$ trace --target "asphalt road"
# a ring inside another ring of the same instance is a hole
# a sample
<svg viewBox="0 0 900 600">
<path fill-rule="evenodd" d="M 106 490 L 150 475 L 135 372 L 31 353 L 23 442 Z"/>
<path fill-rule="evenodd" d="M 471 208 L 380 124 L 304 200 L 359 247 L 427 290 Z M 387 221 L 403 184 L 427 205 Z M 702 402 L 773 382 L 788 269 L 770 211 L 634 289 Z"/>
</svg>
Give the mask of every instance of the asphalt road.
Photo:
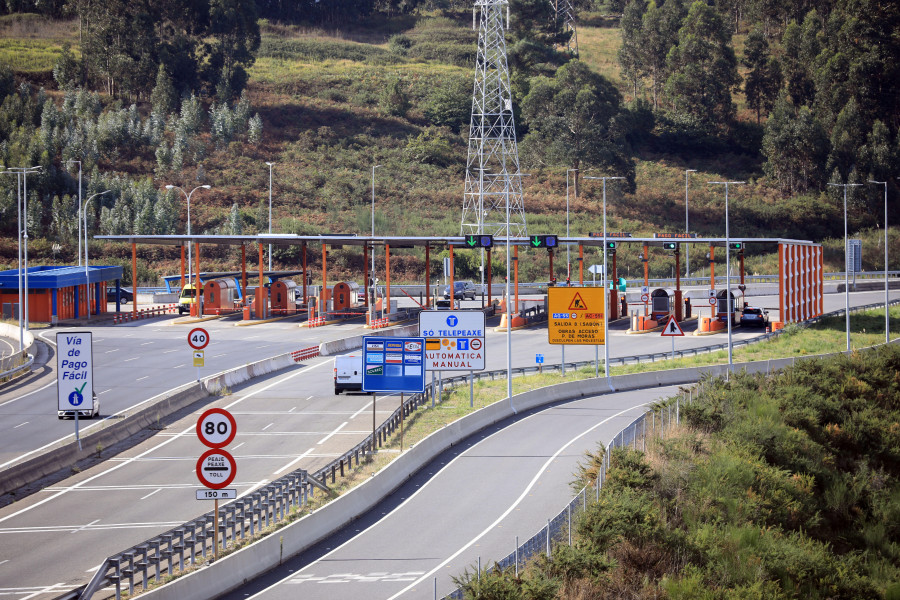
<svg viewBox="0 0 900 600">
<path fill-rule="evenodd" d="M 197 413 L 186 417 L 133 449 L 0 510 L 0 595 L 15 598 L 47 598 L 86 582 L 103 558 L 211 509 L 194 499 L 196 460 L 204 449 L 194 435 Z M 295 468 L 316 469 L 362 440 L 372 430 L 371 399 L 363 394 L 333 395 L 332 359 L 321 357 L 234 389 L 233 394 L 207 405 L 228 407 L 237 417 L 238 435 L 229 447 L 239 463 L 238 478 L 233 485 L 241 496 Z M 189 359 L 185 338 L 188 328 L 141 321 L 133 327 L 97 328 L 94 355 L 108 362 L 96 372 L 104 416 L 112 410 L 106 399 L 122 395 L 123 405 L 134 405 L 154 393 L 191 380 L 190 367 L 174 369 Z M 284 322 L 237 329 L 226 323 L 206 322 L 212 341 L 206 353 L 209 361 L 218 351 L 223 364 L 209 368 L 216 371 L 245 362 L 318 343 L 322 340 L 360 334 L 360 325 L 345 324 L 308 330 Z M 55 416 L 55 383 L 50 386 L 41 411 L 37 406 L 38 393 L 0 405 L 0 425 L 8 438 L 16 436 L 22 446 L 30 441 L 8 423 L 28 421 L 15 411 L 31 410 L 40 423 L 72 427 L 71 421 L 59 422 Z M 532 365 L 535 351 L 545 350 L 548 362 L 558 362 L 546 342 L 545 327 L 513 332 L 513 366 Z M 613 327 L 610 338 L 611 356 L 666 350 L 672 342 L 655 334 L 633 336 Z M 502 481 L 521 464 L 526 475 L 534 465 L 514 461 L 490 471 L 491 477 L 471 477 L 457 485 L 451 496 L 462 492 L 482 498 L 481 486 L 496 475 Z M 486 346 L 489 369 L 501 368 L 506 362 L 506 333 L 488 333 Z M 396 398 L 381 396 L 376 407 L 379 422 L 396 408 Z M 593 347 L 569 348 L 567 361 L 593 359 Z M 679 338 L 678 343 L 703 345 L 720 342 L 725 336 Z M 878 292 L 852 295 L 855 304 L 878 302 Z M 528 519 L 539 522 L 559 509 L 546 507 Z M 105 390 L 102 377 L 117 381 L 116 392 Z M 153 363 L 154 377 L 138 382 L 145 374 L 147 361 Z M 513 548 L 511 540 L 500 542 L 504 555 Z M 469 563 L 482 552 L 473 546 L 473 554 L 463 561 Z M 826 310 L 840 299 L 828 296 Z M 587 424 L 584 412 L 576 422 Z"/>
<path fill-rule="evenodd" d="M 573 493 L 569 484 L 585 452 L 607 442 L 642 412 L 644 405 L 677 393 L 677 386 L 612 394 L 563 403 L 513 419 L 483 432 L 463 445 L 444 453 L 352 527 L 225 597 L 229 600 L 292 600 L 296 598 L 332 600 L 433 598 L 436 577 L 438 599 L 455 589 L 451 579 L 481 561 L 484 567 L 514 551 L 516 535 L 524 542 L 571 500 Z"/>
</svg>

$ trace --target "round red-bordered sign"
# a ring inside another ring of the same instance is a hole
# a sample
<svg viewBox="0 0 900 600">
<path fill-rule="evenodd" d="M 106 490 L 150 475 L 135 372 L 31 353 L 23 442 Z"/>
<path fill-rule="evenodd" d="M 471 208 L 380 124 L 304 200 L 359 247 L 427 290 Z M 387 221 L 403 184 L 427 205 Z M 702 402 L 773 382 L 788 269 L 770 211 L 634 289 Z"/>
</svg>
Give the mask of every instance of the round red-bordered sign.
<svg viewBox="0 0 900 600">
<path fill-rule="evenodd" d="M 717 298 L 713 296 L 712 295 L 709 299 L 709 303 L 711 306 L 715 306 L 717 302 Z"/>
<path fill-rule="evenodd" d="M 480 339 L 478 338 L 472 338 L 470 341 L 470 348 L 475 351 L 479 351 L 482 347 L 482 343 Z"/>
<path fill-rule="evenodd" d="M 203 444 L 211 448 L 220 448 L 226 446 L 233 441 L 236 434 L 236 421 L 229 411 L 219 408 L 213 408 L 204 412 L 198 419 L 196 427 L 196 432 L 199 439 Z"/>
<path fill-rule="evenodd" d="M 649 295 L 647 294 L 642 294 L 641 297 L 641 301 L 645 303 L 649 301 Z"/>
<path fill-rule="evenodd" d="M 210 338 L 208 332 L 202 328 L 194 328 L 189 333 L 187 338 L 190 347 L 196 350 L 202 350 L 209 344 Z"/>
<path fill-rule="evenodd" d="M 198 478 L 203 485 L 211 489 L 221 489 L 229 485 L 234 479 L 236 475 L 236 462 L 232 455 L 223 449 L 211 449 L 204 453 L 198 460 L 196 467 L 196 471 Z"/>
</svg>

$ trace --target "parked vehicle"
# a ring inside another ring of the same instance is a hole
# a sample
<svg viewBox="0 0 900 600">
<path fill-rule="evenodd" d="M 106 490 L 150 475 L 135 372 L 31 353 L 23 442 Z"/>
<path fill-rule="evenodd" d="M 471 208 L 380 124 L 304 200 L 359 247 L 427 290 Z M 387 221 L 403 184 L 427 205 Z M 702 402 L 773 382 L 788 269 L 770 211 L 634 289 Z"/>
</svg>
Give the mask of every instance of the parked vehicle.
<svg viewBox="0 0 900 600">
<path fill-rule="evenodd" d="M 120 288 L 119 298 L 120 303 L 127 303 L 133 301 L 134 297 L 132 289 L 126 288 Z M 106 290 L 106 298 L 107 302 L 116 302 L 116 287 L 108 287 Z"/>
<path fill-rule="evenodd" d="M 742 313 L 740 321 L 742 326 L 755 326 L 764 327 L 769 325 L 769 316 L 767 310 L 757 307 L 745 306 Z"/>
<path fill-rule="evenodd" d="M 334 364 L 334 387 L 335 395 L 339 395 L 343 391 L 362 391 L 362 355 L 351 355 L 336 356 Z"/>
<path fill-rule="evenodd" d="M 469 299 L 474 300 L 476 293 L 476 288 L 473 282 L 469 280 L 454 281 L 454 293 L 453 295 L 454 299 Z M 444 288 L 444 299 L 450 299 L 450 287 L 449 285 Z"/>
<path fill-rule="evenodd" d="M 99 417 L 100 411 L 100 402 L 95 392 L 92 396 L 92 401 L 91 406 L 84 406 L 78 409 L 77 410 L 79 418 L 92 419 L 90 418 Z M 67 410 L 57 411 L 58 419 L 70 418 L 75 419 L 76 408 L 71 410 Z"/>
</svg>

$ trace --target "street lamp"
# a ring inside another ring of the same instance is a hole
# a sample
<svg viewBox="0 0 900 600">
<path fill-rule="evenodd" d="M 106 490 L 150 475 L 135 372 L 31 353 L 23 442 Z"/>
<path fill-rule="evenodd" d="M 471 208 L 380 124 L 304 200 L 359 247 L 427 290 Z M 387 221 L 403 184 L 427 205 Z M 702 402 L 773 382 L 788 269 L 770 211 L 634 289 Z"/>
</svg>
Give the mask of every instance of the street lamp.
<svg viewBox="0 0 900 600">
<path fill-rule="evenodd" d="M 577 174 L 579 169 L 566 169 L 566 175 L 567 179 L 566 184 L 566 237 L 568 238 L 570 234 L 569 227 L 569 173 L 574 171 L 576 174 L 576 191 L 577 189 Z M 568 242 L 566 245 L 567 255 L 567 283 L 569 282 L 570 276 L 570 250 Z"/>
<path fill-rule="evenodd" d="M 612 388 L 609 371 L 609 346 L 610 336 L 609 329 L 608 293 L 607 254 L 606 247 L 607 243 L 606 238 L 607 229 L 606 210 L 606 180 L 621 180 L 625 177 L 585 177 L 585 179 L 597 179 L 602 180 L 603 184 L 603 256 L 604 264 L 602 282 L 604 291 L 603 295 L 604 299 L 604 319 L 606 320 L 604 346 L 605 376 L 611 390 Z"/>
<path fill-rule="evenodd" d="M 24 331 L 28 330 L 28 282 L 27 225 L 27 174 L 41 172 L 42 166 L 33 167 L 9 167 L 4 173 L 15 173 L 17 178 L 18 249 L 19 322 L 20 334 L 20 352 L 24 351 Z M 24 247 L 24 270 L 23 267 L 23 245 Z"/>
<path fill-rule="evenodd" d="M 845 317 L 846 339 L 846 351 L 849 352 L 851 348 L 850 335 L 849 295 L 849 270 L 850 272 L 847 210 L 847 187 L 857 187 L 863 184 L 844 184 L 828 183 L 827 186 L 839 187 L 843 187 L 844 230 L 845 252 Z"/>
<path fill-rule="evenodd" d="M 90 320 L 90 287 L 88 261 L 88 237 L 87 214 L 86 208 L 89 202 L 96 197 L 111 192 L 111 190 L 107 190 L 102 192 L 96 193 L 91 196 L 85 201 L 81 211 L 83 215 L 84 223 L 84 265 L 86 281 L 87 296 L 87 319 Z M 137 291 L 136 282 L 132 281 L 133 293 L 136 297 Z"/>
<path fill-rule="evenodd" d="M 178 190 L 185 196 L 187 203 L 187 236 L 191 235 L 190 202 L 191 197 L 194 192 L 201 188 L 206 189 L 210 189 L 211 185 L 201 185 L 196 187 L 189 193 L 187 193 L 180 187 L 172 185 L 166 185 L 165 189 L 169 190 L 174 189 Z M 188 279 L 189 285 L 192 280 L 192 249 L 190 241 L 188 239 Z M 193 294 L 194 300 L 198 299 L 199 290 L 195 289 Z M 259 285 L 263 285 L 261 281 Z"/>
<path fill-rule="evenodd" d="M 689 213 L 688 209 L 689 201 L 689 173 L 698 171 L 695 169 L 686 169 L 685 172 L 685 233 L 689 235 Z M 690 244 L 685 243 L 685 277 L 690 278 L 689 263 L 689 248 Z"/>
<path fill-rule="evenodd" d="M 269 166 L 269 202 L 268 225 L 268 233 L 272 235 L 272 186 L 273 170 L 274 163 L 270 162 L 264 163 Z M 272 244 L 269 242 L 268 249 L 268 267 L 269 271 L 272 271 Z"/>
<path fill-rule="evenodd" d="M 372 275 L 371 277 L 374 283 L 375 275 L 375 257 L 374 228 L 375 181 L 375 169 L 380 168 L 382 165 L 372 165 L 371 188 L 371 237 L 373 238 L 372 245 L 371 270 Z M 372 296 L 373 308 L 374 306 L 376 292 L 374 284 L 373 283 L 372 292 Z M 365 282 L 367 287 L 369 282 Z"/>
<path fill-rule="evenodd" d="M 889 295 L 888 272 L 888 228 L 887 224 L 888 218 L 887 189 L 887 181 L 882 182 L 870 180 L 868 183 L 884 185 L 884 208 L 885 212 L 884 221 L 884 250 L 885 254 L 884 263 L 885 293 L 885 335 L 886 343 L 890 343 L 889 314 Z"/>
<path fill-rule="evenodd" d="M 707 184 L 714 185 L 725 185 L 725 214 L 726 238 L 725 242 L 726 248 L 726 305 L 728 308 L 727 323 L 728 337 L 728 351 L 729 373 L 733 371 L 732 323 L 734 308 L 731 295 L 730 278 L 730 241 L 729 220 L 728 191 L 730 185 L 740 185 L 747 182 L 739 181 L 719 182 L 711 181 Z"/>
<path fill-rule="evenodd" d="M 78 213 L 76 218 L 78 229 L 78 266 L 81 266 L 81 222 L 82 192 L 82 161 L 73 159 L 67 161 L 66 164 L 73 163 L 78 163 L 79 168 L 78 183 L 78 200 L 77 205 Z"/>
</svg>

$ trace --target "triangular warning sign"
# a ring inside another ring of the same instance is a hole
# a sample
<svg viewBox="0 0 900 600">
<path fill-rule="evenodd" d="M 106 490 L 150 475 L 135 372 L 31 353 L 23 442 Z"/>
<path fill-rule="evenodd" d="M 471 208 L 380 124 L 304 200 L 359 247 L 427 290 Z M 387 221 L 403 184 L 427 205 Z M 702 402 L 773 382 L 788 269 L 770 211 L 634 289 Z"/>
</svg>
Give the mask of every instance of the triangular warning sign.
<svg viewBox="0 0 900 600">
<path fill-rule="evenodd" d="M 587 310 L 586 304 L 581 296 L 580 292 L 576 292 L 567 310 Z"/>
<path fill-rule="evenodd" d="M 663 336 L 684 336 L 684 333 L 677 321 L 676 322 L 675 318 L 670 316 L 669 320 L 664 327 L 661 334 Z"/>
</svg>

